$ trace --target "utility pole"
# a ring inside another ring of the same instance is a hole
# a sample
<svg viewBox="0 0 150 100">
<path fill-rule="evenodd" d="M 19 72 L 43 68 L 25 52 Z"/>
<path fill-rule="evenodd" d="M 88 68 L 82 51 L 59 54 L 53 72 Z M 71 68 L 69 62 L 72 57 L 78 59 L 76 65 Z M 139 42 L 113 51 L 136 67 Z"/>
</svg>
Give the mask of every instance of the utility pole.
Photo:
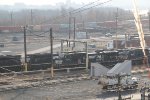
<svg viewBox="0 0 150 100">
<path fill-rule="evenodd" d="M 31 8 L 31 25 L 33 25 L 33 12 Z"/>
<path fill-rule="evenodd" d="M 62 39 L 61 41 L 61 53 L 65 52 L 63 50 L 63 45 L 64 41 Z"/>
<path fill-rule="evenodd" d="M 27 68 L 28 64 L 27 63 L 27 54 L 26 41 L 26 27 L 24 25 L 24 54 L 25 60 L 24 58 L 25 62 L 25 65 L 24 63 L 25 67 L 25 71 L 29 70 Z"/>
<path fill-rule="evenodd" d="M 125 48 L 127 48 L 127 33 L 125 33 Z"/>
<path fill-rule="evenodd" d="M 54 77 L 54 73 L 53 62 L 53 39 L 52 28 L 50 28 L 50 46 L 51 58 L 51 77 L 53 78 Z"/>
<path fill-rule="evenodd" d="M 86 55 L 86 69 L 88 72 L 88 65 L 89 61 L 88 52 L 88 42 L 85 42 Z"/>
<path fill-rule="evenodd" d="M 150 11 L 148 12 L 149 22 L 149 33 L 150 31 Z"/>
<path fill-rule="evenodd" d="M 118 100 L 122 100 L 121 93 L 121 78 L 120 74 L 117 75 L 118 81 Z"/>
<path fill-rule="evenodd" d="M 117 37 L 118 33 L 117 30 L 118 32 L 118 9 L 117 7 L 116 18 L 116 49 L 118 49 L 118 35 Z"/>
<path fill-rule="evenodd" d="M 71 37 L 71 13 L 69 13 L 69 41 Z M 70 46 L 70 40 L 69 42 L 69 48 Z"/>
<path fill-rule="evenodd" d="M 85 24 L 84 19 L 82 23 L 83 23 L 83 33 L 85 30 Z"/>
<path fill-rule="evenodd" d="M 76 21 L 75 17 L 73 17 L 74 21 L 74 41 L 75 39 L 76 35 L 75 31 L 76 32 L 75 28 L 76 30 Z M 75 46 L 75 41 L 74 43 L 74 48 Z"/>
<path fill-rule="evenodd" d="M 11 19 L 11 26 L 13 26 L 13 12 L 10 13 L 10 19 L 11 17 L 10 21 Z"/>
</svg>

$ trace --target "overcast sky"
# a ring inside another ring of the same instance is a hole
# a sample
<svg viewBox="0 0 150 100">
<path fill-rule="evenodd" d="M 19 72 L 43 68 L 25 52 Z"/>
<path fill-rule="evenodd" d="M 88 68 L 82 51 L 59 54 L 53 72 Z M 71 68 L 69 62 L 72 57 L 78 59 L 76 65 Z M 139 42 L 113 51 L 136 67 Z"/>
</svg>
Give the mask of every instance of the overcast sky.
<svg viewBox="0 0 150 100">
<path fill-rule="evenodd" d="M 56 5 L 56 3 L 65 3 L 71 1 L 69 2 L 74 2 L 78 4 L 85 4 L 96 1 L 98 0 L 0 0 L 0 5 L 12 5 L 16 3 L 23 3 L 27 5 Z M 132 0 L 112 0 L 114 1 L 110 1 L 112 2 L 107 4 L 107 5 L 121 7 L 125 8 L 132 7 Z M 150 9 L 150 0 L 136 0 L 140 3 L 138 5 L 141 9 L 142 7 L 145 8 Z M 101 2 L 106 1 L 108 0 L 99 0 Z"/>
</svg>

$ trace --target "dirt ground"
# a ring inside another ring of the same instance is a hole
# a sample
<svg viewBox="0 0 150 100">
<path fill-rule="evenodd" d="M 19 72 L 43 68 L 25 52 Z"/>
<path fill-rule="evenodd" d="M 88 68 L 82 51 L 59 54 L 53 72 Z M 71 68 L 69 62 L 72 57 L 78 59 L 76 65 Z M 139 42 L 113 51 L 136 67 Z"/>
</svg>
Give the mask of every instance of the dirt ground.
<svg viewBox="0 0 150 100">
<path fill-rule="evenodd" d="M 105 92 L 101 90 L 101 86 L 96 84 L 99 81 L 95 80 L 84 80 L 80 81 L 76 81 L 67 83 L 65 83 L 54 85 L 49 85 L 40 87 L 23 89 L 14 90 L 2 92 L 0 94 L 0 100 L 117 100 L 117 92 Z M 129 94 L 136 94 L 140 92 L 135 90 L 133 91 L 122 92 L 122 97 L 127 97 L 131 95 Z"/>
<path fill-rule="evenodd" d="M 101 89 L 99 85 L 97 85 L 97 81 L 95 80 L 85 80 L 83 81 L 76 81 L 68 83 L 64 83 L 55 85 L 52 85 L 34 88 L 21 89 L 9 91 L 1 92 L 0 95 L 0 100 L 80 100 L 92 98 L 96 98 L 96 96 L 99 92 L 100 94 Z"/>
<path fill-rule="evenodd" d="M 34 86 L 30 85 L 30 87 L 26 87 L 22 89 L 20 88 L 14 90 L 12 89 L 5 91 L 1 91 L 0 94 L 0 100 L 116 100 L 118 93 L 116 92 L 107 92 L 102 90 L 101 88 L 102 86 L 97 84 L 99 80 L 95 79 L 87 78 L 79 76 L 77 77 L 69 77 L 65 78 L 65 76 L 57 79 L 55 79 L 39 80 L 38 82 L 44 83 L 46 81 L 48 82 L 53 81 L 53 84 L 39 84 L 36 86 Z M 140 91 L 138 90 L 133 90 L 129 91 L 126 91 L 122 92 L 122 97 L 128 97 L 132 95 L 136 95 L 140 96 Z M 149 79 L 144 78 L 144 79 L 140 81 L 146 81 Z M 30 80 L 34 83 L 35 80 Z M 22 85 L 24 81 L 22 81 Z"/>
</svg>

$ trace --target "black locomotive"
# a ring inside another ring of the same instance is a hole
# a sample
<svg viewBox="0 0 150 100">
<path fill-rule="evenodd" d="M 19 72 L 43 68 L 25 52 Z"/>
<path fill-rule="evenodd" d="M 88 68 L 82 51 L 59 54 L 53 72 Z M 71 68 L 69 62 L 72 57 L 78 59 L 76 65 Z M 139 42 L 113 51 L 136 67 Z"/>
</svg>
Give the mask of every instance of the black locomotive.
<svg viewBox="0 0 150 100">
<path fill-rule="evenodd" d="M 88 54 L 89 58 L 89 67 L 90 69 L 91 62 L 97 62 L 109 68 L 113 67 L 113 66 L 119 62 L 123 62 L 125 60 L 132 60 L 132 65 L 139 65 L 143 64 L 144 57 L 142 49 L 139 49 L 135 48 L 133 49 L 129 49 L 111 50 L 98 50 L 93 53 L 90 53 Z M 84 52 L 72 52 L 68 53 L 58 54 L 53 54 L 53 58 L 54 66 L 55 69 L 72 68 L 77 67 L 85 67 L 86 65 L 86 53 Z M 43 54 L 35 54 L 27 55 L 28 67 L 28 71 L 39 70 L 45 70 L 51 67 L 51 63 L 52 55 L 49 53 L 45 53 Z M 20 55 L 16 55 L 14 56 L 10 55 L 6 55 L 6 56 L 1 55 L 0 58 L 0 73 L 15 71 L 15 72 L 24 71 L 24 68 L 21 61 L 22 61 L 22 59 Z M 147 49 L 145 49 L 145 51 L 149 61 L 147 62 L 150 62 L 149 50 Z"/>
</svg>

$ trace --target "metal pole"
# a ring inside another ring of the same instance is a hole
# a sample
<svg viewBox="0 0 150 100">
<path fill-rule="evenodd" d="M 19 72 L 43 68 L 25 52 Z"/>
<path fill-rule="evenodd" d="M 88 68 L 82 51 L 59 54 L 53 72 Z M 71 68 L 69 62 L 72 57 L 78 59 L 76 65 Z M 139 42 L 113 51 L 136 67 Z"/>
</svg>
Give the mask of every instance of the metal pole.
<svg viewBox="0 0 150 100">
<path fill-rule="evenodd" d="M 121 77 L 118 73 L 118 100 L 122 100 L 121 93 Z"/>
<path fill-rule="evenodd" d="M 51 57 L 51 76 L 53 79 L 54 75 L 53 64 L 53 39 L 52 28 L 50 28 L 50 45 Z"/>
<path fill-rule="evenodd" d="M 67 42 L 67 48 L 69 46 L 68 41 L 64 41 Z"/>
<path fill-rule="evenodd" d="M 33 25 L 33 12 L 31 8 L 31 25 Z"/>
<path fill-rule="evenodd" d="M 127 34 L 125 32 L 125 48 L 127 48 Z"/>
<path fill-rule="evenodd" d="M 61 40 L 61 54 L 63 51 L 63 42 L 65 41 Z"/>
<path fill-rule="evenodd" d="M 86 39 L 88 39 L 88 34 L 86 30 Z"/>
<path fill-rule="evenodd" d="M 84 19 L 82 23 L 83 23 L 83 33 L 85 31 L 85 27 L 84 23 L 85 25 L 84 21 Z"/>
<path fill-rule="evenodd" d="M 118 49 L 118 38 L 117 40 L 118 36 L 117 38 L 118 32 L 117 33 L 118 29 L 118 9 L 117 7 L 116 18 L 116 49 Z"/>
<path fill-rule="evenodd" d="M 75 16 L 74 19 L 74 41 L 76 37 L 76 33 L 75 32 L 76 32 L 75 27 L 76 29 L 75 23 L 76 25 L 75 20 L 76 22 Z M 74 43 L 74 48 L 75 46 L 75 41 Z"/>
<path fill-rule="evenodd" d="M 13 12 L 10 13 L 11 21 L 11 26 L 13 26 Z"/>
<path fill-rule="evenodd" d="M 148 14 L 149 18 L 149 33 L 150 31 L 150 10 Z"/>
<path fill-rule="evenodd" d="M 88 42 L 85 42 L 86 52 L 86 70 L 88 70 L 88 64 L 89 60 L 88 55 Z"/>
<path fill-rule="evenodd" d="M 26 41 L 26 27 L 24 25 L 24 51 L 25 63 L 25 71 L 29 70 L 27 68 L 27 54 Z"/>
<path fill-rule="evenodd" d="M 71 14 L 69 12 L 69 41 L 71 37 Z M 69 48 L 70 46 L 70 40 L 69 42 Z"/>
</svg>

